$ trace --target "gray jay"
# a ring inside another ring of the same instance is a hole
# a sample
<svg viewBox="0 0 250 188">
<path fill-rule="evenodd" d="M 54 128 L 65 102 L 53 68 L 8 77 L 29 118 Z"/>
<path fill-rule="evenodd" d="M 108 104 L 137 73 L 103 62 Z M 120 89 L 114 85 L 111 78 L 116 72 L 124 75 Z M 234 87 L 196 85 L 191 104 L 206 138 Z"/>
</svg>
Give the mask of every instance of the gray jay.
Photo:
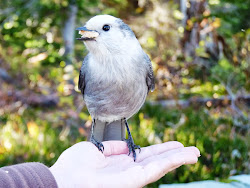
<svg viewBox="0 0 250 188">
<path fill-rule="evenodd" d="M 80 71 L 78 87 L 83 95 L 87 108 L 92 118 L 92 124 L 90 140 L 99 150 L 103 152 L 104 148 L 101 142 L 108 140 L 126 140 L 129 150 L 129 154 L 132 153 L 135 161 L 136 157 L 135 149 L 140 149 L 140 147 L 134 144 L 127 121 L 130 117 L 137 113 L 144 103 L 148 92 L 154 90 L 154 78 L 151 61 L 142 48 L 130 27 L 120 19 L 109 15 L 99 15 L 92 18 L 82 27 L 77 28 L 81 37 L 76 39 L 83 41 L 88 51 L 88 53 L 83 62 Z M 125 139 L 125 126 L 128 134 L 128 139 Z"/>
</svg>

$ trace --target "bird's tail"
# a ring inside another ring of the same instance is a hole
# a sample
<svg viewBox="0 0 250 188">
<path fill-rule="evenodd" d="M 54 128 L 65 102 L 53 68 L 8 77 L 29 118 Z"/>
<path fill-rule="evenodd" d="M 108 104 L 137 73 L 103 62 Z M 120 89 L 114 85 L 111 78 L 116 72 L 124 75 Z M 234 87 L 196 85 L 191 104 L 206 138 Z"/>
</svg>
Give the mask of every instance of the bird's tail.
<svg viewBox="0 0 250 188">
<path fill-rule="evenodd" d="M 93 134 L 93 135 L 96 140 L 100 142 L 104 141 L 113 140 L 124 140 L 125 138 L 125 133 L 126 135 L 125 128 L 125 124 L 124 120 L 119 120 L 109 123 L 104 122 L 97 120 L 96 119 Z"/>
</svg>

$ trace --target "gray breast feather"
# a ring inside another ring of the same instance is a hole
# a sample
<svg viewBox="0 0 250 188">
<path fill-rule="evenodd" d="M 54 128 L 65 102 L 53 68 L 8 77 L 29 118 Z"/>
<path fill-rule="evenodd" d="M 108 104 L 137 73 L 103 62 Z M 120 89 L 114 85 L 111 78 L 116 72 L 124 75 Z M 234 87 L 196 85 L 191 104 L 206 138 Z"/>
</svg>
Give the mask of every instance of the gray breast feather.
<svg viewBox="0 0 250 188">
<path fill-rule="evenodd" d="M 85 57 L 80 73 L 78 86 L 84 96 L 84 99 L 90 114 L 94 118 L 98 119 L 102 121 L 109 122 L 120 119 L 125 118 L 123 117 L 129 118 L 136 113 L 141 107 L 145 101 L 148 91 L 154 89 L 154 79 L 153 72 L 150 60 L 146 54 L 145 58 L 138 58 L 142 61 L 134 62 L 133 67 L 130 71 L 123 71 L 120 66 L 115 66 L 115 69 L 104 67 L 104 70 L 99 68 L 102 72 L 98 72 L 94 69 L 88 66 L 94 62 L 90 62 L 89 55 Z M 111 70 L 120 73 L 115 75 Z"/>
</svg>

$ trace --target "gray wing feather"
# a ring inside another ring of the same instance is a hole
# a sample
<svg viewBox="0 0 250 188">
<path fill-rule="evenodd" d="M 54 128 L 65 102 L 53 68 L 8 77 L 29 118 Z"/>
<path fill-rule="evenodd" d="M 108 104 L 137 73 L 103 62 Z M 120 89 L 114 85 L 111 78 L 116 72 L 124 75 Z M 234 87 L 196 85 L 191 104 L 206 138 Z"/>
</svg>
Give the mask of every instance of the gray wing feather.
<svg viewBox="0 0 250 188">
<path fill-rule="evenodd" d="M 151 61 L 149 57 L 145 54 L 146 61 L 148 68 L 147 74 L 146 77 L 146 82 L 148 87 L 148 91 L 153 91 L 155 88 L 155 82 L 153 70 Z"/>
<path fill-rule="evenodd" d="M 79 79 L 78 86 L 79 91 L 80 90 L 83 95 L 84 93 L 85 83 L 83 82 L 85 82 L 83 73 L 80 69 Z"/>
<path fill-rule="evenodd" d="M 88 54 L 84 59 L 82 65 L 79 76 L 78 87 L 82 94 L 84 94 L 85 84 L 85 78 L 84 67 L 87 63 L 89 58 L 88 59 Z"/>
</svg>

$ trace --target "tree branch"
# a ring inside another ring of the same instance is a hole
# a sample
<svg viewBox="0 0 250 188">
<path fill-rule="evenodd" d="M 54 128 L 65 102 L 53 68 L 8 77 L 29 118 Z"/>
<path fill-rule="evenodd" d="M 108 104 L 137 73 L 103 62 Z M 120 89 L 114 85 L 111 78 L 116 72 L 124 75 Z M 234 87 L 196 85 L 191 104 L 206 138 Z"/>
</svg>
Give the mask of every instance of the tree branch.
<svg viewBox="0 0 250 188">
<path fill-rule="evenodd" d="M 168 100 L 152 101 L 148 102 L 153 105 L 158 105 L 169 108 L 172 107 L 179 106 L 182 108 L 186 108 L 192 106 L 197 106 L 206 105 L 209 107 L 224 106 L 231 105 L 232 100 L 243 101 L 248 105 L 250 105 L 250 95 L 245 95 L 247 96 L 237 96 L 237 98 L 233 100 L 231 96 L 223 96 L 219 98 L 196 98 L 198 97 L 191 98 L 187 100 Z"/>
</svg>

